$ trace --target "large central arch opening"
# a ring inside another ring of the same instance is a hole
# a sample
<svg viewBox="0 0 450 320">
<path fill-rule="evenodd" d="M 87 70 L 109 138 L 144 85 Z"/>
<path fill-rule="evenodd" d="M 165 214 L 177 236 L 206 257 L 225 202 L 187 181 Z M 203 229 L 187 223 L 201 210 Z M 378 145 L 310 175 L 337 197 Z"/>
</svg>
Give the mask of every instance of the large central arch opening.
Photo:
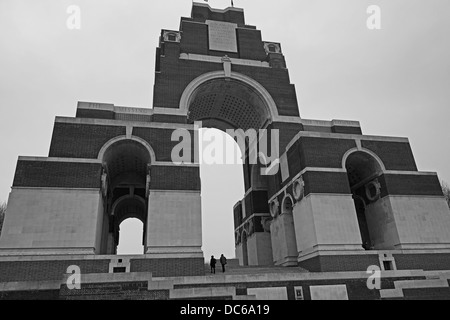
<svg viewBox="0 0 450 320">
<path fill-rule="evenodd" d="M 222 146 L 217 147 L 223 151 L 221 164 L 203 164 L 204 156 L 211 157 L 210 147 L 202 147 L 205 141 L 200 141 L 200 152 L 208 150 L 205 154 L 200 155 L 201 162 L 203 229 L 203 249 L 206 258 L 220 254 L 221 241 L 226 237 L 227 241 L 226 248 L 231 247 L 242 265 L 256 265 L 262 263 L 256 259 L 265 259 L 263 264 L 272 263 L 272 256 L 270 238 L 258 238 L 255 232 L 260 232 L 261 216 L 270 216 L 268 210 L 261 210 L 264 204 L 255 209 L 254 202 L 265 198 L 261 194 L 267 192 L 267 185 L 260 173 L 261 166 L 257 163 L 249 163 L 249 157 L 251 145 L 248 136 L 238 143 L 229 141 L 237 140 L 239 135 L 236 131 L 246 132 L 250 129 L 258 130 L 266 128 L 273 117 L 271 110 L 267 101 L 256 87 L 233 78 L 217 78 L 203 82 L 194 89 L 188 99 L 187 111 L 189 124 L 201 121 L 202 128 L 213 128 L 223 131 L 232 130 L 234 133 L 232 138 L 224 133 L 217 133 L 213 134 L 221 136 Z M 239 201 L 243 204 L 242 216 L 237 217 L 233 209 Z M 239 242 L 234 238 L 236 233 L 241 234 L 245 228 L 245 242 Z M 254 201 L 252 191 L 260 191 L 260 199 Z M 216 218 L 213 211 L 220 211 L 220 218 Z M 243 154 L 242 160 L 230 163 L 229 159 L 240 159 Z M 217 245 L 217 250 L 214 246 L 209 246 L 209 242 Z M 234 225 L 232 229 L 228 227 L 223 227 L 229 225 Z M 261 249 L 267 252 L 256 252 Z M 230 158 L 229 152 L 234 152 Z M 221 234 L 221 230 L 228 234 Z M 239 154 L 236 158 L 236 149 Z M 226 217 L 226 221 L 221 220 Z"/>
<path fill-rule="evenodd" d="M 217 152 L 208 155 L 204 154 L 205 158 L 201 161 L 200 168 L 200 175 L 202 183 L 202 225 L 203 245 L 202 249 L 207 260 L 213 254 L 216 258 L 223 254 L 229 258 L 235 257 L 234 238 L 234 224 L 232 212 L 233 205 L 244 197 L 244 184 L 242 162 L 240 149 L 232 138 L 224 132 L 217 129 L 205 128 L 200 130 L 199 137 L 199 144 L 204 146 L 200 150 L 214 146 Z M 227 164 L 224 158 L 226 153 L 228 154 L 233 153 L 239 162 Z"/>
</svg>

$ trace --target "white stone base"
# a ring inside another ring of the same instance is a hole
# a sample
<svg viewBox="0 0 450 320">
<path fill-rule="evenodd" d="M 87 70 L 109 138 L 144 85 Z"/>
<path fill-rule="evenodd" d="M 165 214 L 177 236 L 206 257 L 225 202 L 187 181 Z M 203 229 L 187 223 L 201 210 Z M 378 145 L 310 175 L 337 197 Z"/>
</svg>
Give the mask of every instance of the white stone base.
<svg viewBox="0 0 450 320">
<path fill-rule="evenodd" d="M 184 191 L 157 191 L 153 190 L 150 192 L 147 225 L 147 232 L 145 249 L 145 253 L 157 258 L 172 258 L 203 257 L 202 245 L 201 197 L 200 192 Z"/>
<path fill-rule="evenodd" d="M 55 254 L 95 254 L 100 247 L 103 216 L 103 206 L 100 190 L 25 188 L 14 188 L 10 194 L 3 229 L 0 239 L 0 251 L 4 254 L 24 255 Z"/>
<path fill-rule="evenodd" d="M 274 264 L 282 266 L 290 266 L 297 265 L 297 258 L 298 254 L 296 240 L 295 230 L 293 218 L 292 214 L 283 214 L 272 221 L 270 228 L 271 239 L 273 256 Z"/>
<path fill-rule="evenodd" d="M 320 250 L 342 251 L 351 250 L 349 251 L 363 250 L 361 237 L 358 224 L 355 206 L 351 195 L 319 194 L 310 194 L 295 205 L 293 211 L 296 238 L 299 257 L 307 255 Z"/>
</svg>

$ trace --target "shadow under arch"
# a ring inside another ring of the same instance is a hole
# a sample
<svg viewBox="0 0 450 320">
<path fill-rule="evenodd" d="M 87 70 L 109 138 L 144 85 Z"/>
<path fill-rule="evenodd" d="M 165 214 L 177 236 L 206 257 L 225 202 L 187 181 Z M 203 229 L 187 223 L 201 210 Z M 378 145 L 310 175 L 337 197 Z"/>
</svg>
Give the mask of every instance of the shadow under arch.
<svg viewBox="0 0 450 320">
<path fill-rule="evenodd" d="M 248 252 L 248 243 L 247 245 L 248 239 L 248 235 L 246 230 L 245 229 L 242 233 L 241 239 L 242 247 L 242 255 L 243 259 L 241 263 L 242 266 L 247 266 L 249 265 Z"/>
</svg>

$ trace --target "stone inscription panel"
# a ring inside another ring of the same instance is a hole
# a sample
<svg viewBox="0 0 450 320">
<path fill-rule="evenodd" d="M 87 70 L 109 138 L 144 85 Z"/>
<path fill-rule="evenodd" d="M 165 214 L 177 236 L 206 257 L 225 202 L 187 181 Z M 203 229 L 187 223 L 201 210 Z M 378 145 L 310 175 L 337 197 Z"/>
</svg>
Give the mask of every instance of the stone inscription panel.
<svg viewBox="0 0 450 320">
<path fill-rule="evenodd" d="M 209 29 L 209 50 L 222 51 L 236 53 L 238 52 L 237 45 L 237 39 L 236 34 L 237 24 L 215 21 L 207 20 L 206 23 Z"/>
</svg>

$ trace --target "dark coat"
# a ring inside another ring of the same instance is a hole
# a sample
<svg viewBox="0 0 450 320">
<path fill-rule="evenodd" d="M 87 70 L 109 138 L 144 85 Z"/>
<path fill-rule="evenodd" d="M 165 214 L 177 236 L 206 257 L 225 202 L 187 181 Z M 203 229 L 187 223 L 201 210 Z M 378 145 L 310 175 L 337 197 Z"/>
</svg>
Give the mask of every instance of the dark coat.
<svg viewBox="0 0 450 320">
<path fill-rule="evenodd" d="M 216 263 L 216 259 L 215 258 L 211 258 L 210 262 L 210 266 L 213 267 L 215 267 Z"/>
</svg>

